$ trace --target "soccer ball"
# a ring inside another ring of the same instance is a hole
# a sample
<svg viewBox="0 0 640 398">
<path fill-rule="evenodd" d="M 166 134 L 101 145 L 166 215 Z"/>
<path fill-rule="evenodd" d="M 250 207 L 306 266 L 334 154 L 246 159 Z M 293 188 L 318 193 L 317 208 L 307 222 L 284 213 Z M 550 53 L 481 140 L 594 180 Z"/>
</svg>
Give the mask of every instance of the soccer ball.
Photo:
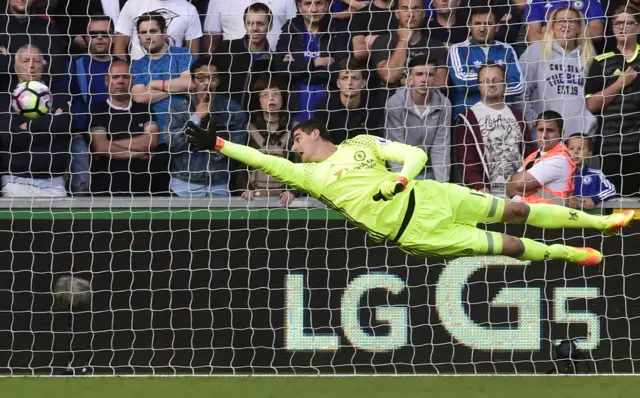
<svg viewBox="0 0 640 398">
<path fill-rule="evenodd" d="M 27 81 L 19 84 L 13 92 L 12 95 L 12 105 L 15 112 L 29 119 L 36 119 L 50 112 L 52 99 L 49 89 L 45 84 L 37 81 Z"/>
<path fill-rule="evenodd" d="M 55 285 L 53 293 L 56 301 L 61 307 L 74 309 L 89 302 L 91 298 L 91 286 L 89 281 L 83 278 L 68 276 L 63 276 L 58 279 Z"/>
</svg>

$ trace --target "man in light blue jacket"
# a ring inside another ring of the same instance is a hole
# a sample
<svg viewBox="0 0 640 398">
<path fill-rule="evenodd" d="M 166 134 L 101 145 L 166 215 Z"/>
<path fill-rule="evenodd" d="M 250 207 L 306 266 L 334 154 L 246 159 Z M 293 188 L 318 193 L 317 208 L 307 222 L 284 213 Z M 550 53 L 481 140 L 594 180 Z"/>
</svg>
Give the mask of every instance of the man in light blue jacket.
<svg viewBox="0 0 640 398">
<path fill-rule="evenodd" d="M 470 27 L 471 37 L 462 43 L 454 44 L 449 51 L 448 65 L 452 82 L 455 87 L 454 110 L 453 115 L 455 120 L 459 114 L 464 112 L 466 107 L 472 106 L 481 100 L 478 82 L 478 70 L 489 61 L 492 61 L 506 69 L 506 77 L 507 89 L 505 94 L 507 103 L 513 103 L 520 100 L 524 91 L 524 86 L 522 73 L 515 50 L 510 45 L 494 40 L 495 35 L 499 28 L 498 22 L 499 18 L 494 7 L 473 7 L 470 13 Z"/>
<path fill-rule="evenodd" d="M 424 55 L 420 55 L 412 60 L 409 65 L 409 75 L 407 79 L 407 87 L 400 88 L 387 102 L 386 119 L 385 125 L 387 132 L 386 137 L 390 140 L 404 143 L 422 148 L 429 157 L 426 167 L 416 178 L 421 179 L 434 179 L 439 182 L 449 182 L 450 174 L 450 152 L 451 104 L 447 97 L 436 88 L 436 75 L 437 63 Z M 391 171 L 400 171 L 402 164 L 390 163 Z"/>
</svg>

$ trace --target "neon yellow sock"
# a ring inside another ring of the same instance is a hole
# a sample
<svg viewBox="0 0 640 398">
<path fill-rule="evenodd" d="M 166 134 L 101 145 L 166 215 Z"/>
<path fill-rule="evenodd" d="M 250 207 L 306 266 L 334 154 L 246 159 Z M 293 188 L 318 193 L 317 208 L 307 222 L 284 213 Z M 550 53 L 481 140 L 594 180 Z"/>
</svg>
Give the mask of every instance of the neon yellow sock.
<svg viewBox="0 0 640 398">
<path fill-rule="evenodd" d="M 565 260 L 569 254 L 571 249 L 570 247 L 558 244 L 548 245 L 533 240 L 528 238 L 520 238 L 525 248 L 524 253 L 517 258 L 521 260 L 540 261 L 551 259 Z"/>
<path fill-rule="evenodd" d="M 595 215 L 591 215 L 581 211 L 556 205 L 548 204 L 529 204 L 529 213 L 526 224 L 542 228 L 593 228 L 601 231 L 605 228 L 606 222 L 606 217 Z"/>
</svg>

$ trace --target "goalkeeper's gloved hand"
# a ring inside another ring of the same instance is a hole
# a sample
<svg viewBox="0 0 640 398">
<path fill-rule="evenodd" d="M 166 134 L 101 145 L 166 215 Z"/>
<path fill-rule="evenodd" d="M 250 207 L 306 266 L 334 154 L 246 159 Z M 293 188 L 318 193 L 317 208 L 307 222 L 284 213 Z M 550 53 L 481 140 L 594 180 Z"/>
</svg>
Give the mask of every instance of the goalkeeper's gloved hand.
<svg viewBox="0 0 640 398">
<path fill-rule="evenodd" d="M 383 201 L 391 200 L 397 194 L 403 191 L 408 183 L 408 180 L 404 177 L 400 176 L 394 181 L 384 181 L 380 184 L 379 188 L 379 192 L 374 195 L 373 198 L 374 201 L 385 200 Z"/>
<path fill-rule="evenodd" d="M 187 141 L 190 145 L 190 149 L 195 152 L 207 150 L 214 150 L 217 143 L 217 138 L 216 123 L 212 117 L 209 121 L 207 130 L 192 121 L 188 121 L 184 131 Z"/>
</svg>

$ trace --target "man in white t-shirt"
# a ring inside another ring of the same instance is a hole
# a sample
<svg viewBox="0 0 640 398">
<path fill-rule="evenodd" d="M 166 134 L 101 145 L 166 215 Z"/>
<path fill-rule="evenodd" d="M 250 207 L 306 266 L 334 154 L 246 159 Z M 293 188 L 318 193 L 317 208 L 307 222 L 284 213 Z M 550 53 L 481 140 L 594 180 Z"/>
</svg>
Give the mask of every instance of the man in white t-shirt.
<svg viewBox="0 0 640 398">
<path fill-rule="evenodd" d="M 506 85 L 504 68 L 496 62 L 489 61 L 478 70 L 478 80 L 481 100 L 461 114 L 455 131 L 457 165 L 466 186 L 504 198 L 506 185 L 510 177 L 518 170 L 525 157 L 536 150 L 528 131 L 522 113 L 513 106 L 505 104 Z"/>
<path fill-rule="evenodd" d="M 128 0 L 122 9 L 115 30 L 117 34 L 114 46 L 114 55 L 121 57 L 125 54 L 130 54 L 132 61 L 142 58 L 145 54 L 139 42 L 138 33 L 136 29 L 136 21 L 139 16 L 148 12 L 156 12 L 162 14 L 166 21 L 168 38 L 172 41 L 168 44 L 177 47 L 188 47 L 196 56 L 200 53 L 199 44 L 199 38 L 203 36 L 201 23 L 196 8 L 186 0 Z M 131 53 L 127 50 L 131 38 Z"/>
<path fill-rule="evenodd" d="M 525 159 L 522 167 L 512 175 L 507 186 L 507 196 L 516 201 L 531 203 L 551 203 L 562 204 L 573 192 L 573 175 L 575 168 L 575 164 L 571 158 L 567 148 L 562 141 L 564 123 L 560 114 L 554 111 L 545 111 L 537 118 L 536 135 L 538 150 Z"/>
<path fill-rule="evenodd" d="M 278 40 L 282 27 L 286 21 L 295 17 L 297 13 L 296 0 L 210 0 L 204 25 L 205 39 L 205 50 L 213 51 L 220 40 L 233 40 L 241 38 L 246 34 L 243 18 L 245 9 L 251 4 L 260 2 L 266 5 L 271 11 L 273 17 L 272 24 L 272 28 L 267 37 L 271 50 L 275 51 Z"/>
</svg>

